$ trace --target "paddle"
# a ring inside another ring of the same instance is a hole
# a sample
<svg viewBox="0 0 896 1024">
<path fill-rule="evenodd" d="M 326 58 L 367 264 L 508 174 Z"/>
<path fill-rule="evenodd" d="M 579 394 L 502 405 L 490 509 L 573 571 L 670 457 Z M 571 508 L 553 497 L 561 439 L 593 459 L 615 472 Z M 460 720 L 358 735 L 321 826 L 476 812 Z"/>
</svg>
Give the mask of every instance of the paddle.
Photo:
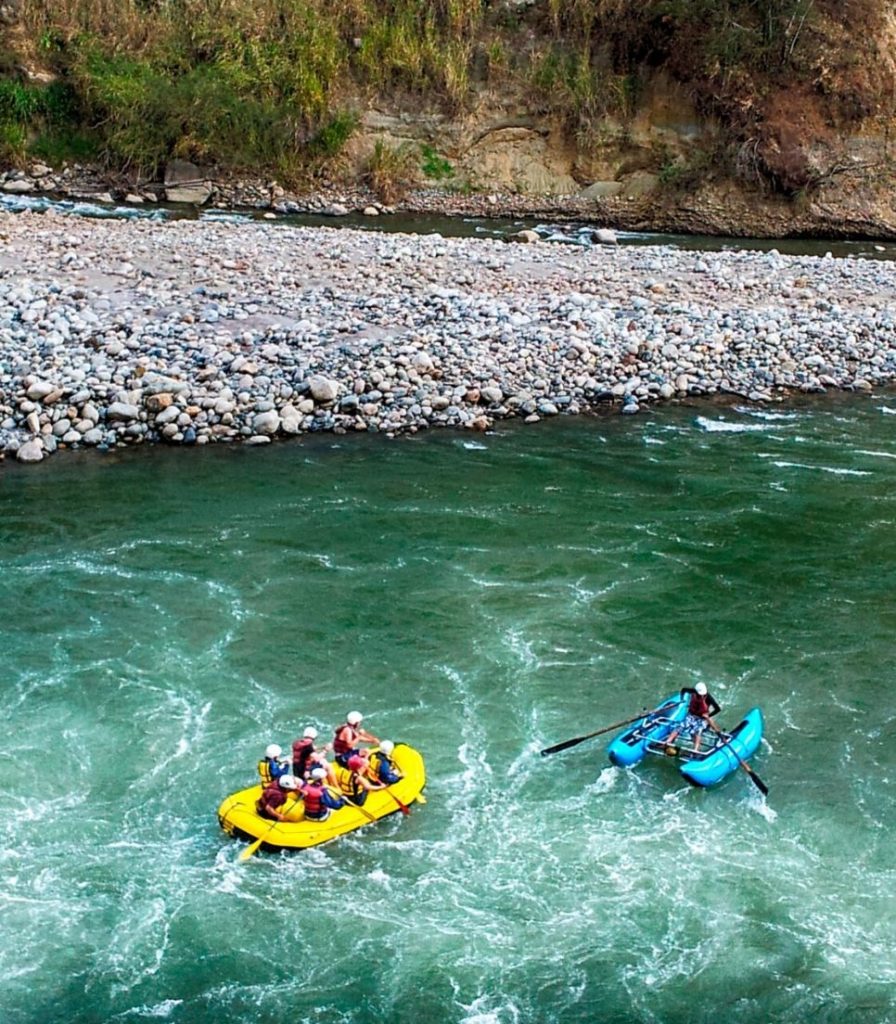
<svg viewBox="0 0 896 1024">
<path fill-rule="evenodd" d="M 656 715 L 660 712 L 675 705 L 677 701 L 672 701 L 660 707 L 646 715 L 643 712 L 637 716 L 613 724 L 588 734 L 568 740 L 540 751 L 541 756 L 546 756 L 569 748 L 589 739 L 605 733 Z"/>
<path fill-rule="evenodd" d="M 406 816 L 410 815 L 410 808 L 399 799 L 392 791 L 387 788 L 386 790 L 393 799 L 398 805 L 403 815 Z"/>
<path fill-rule="evenodd" d="M 403 816 L 410 816 L 410 808 L 399 799 L 387 786 L 383 787 L 397 804 L 400 809 Z M 387 755 L 381 752 L 379 756 L 385 761 L 387 767 L 394 768 L 394 764 L 390 762 Z M 383 781 L 375 775 L 368 776 L 374 781 Z M 400 775 L 398 781 L 400 781 Z"/>
<path fill-rule="evenodd" d="M 281 822 L 275 821 L 269 829 L 259 838 L 243 851 L 238 859 L 240 861 L 245 861 L 251 858 L 258 850 L 273 830 Z"/>
<path fill-rule="evenodd" d="M 715 725 L 711 718 L 707 718 L 708 723 L 715 733 L 721 736 L 727 736 L 722 746 L 728 745 L 738 762 L 739 766 L 745 770 L 753 782 L 763 795 L 767 796 L 769 791 L 767 786 L 763 781 L 744 760 L 740 757 L 735 749 L 729 746 L 733 737 L 725 733 Z"/>
<path fill-rule="evenodd" d="M 326 787 L 330 793 L 343 799 L 345 803 L 357 809 L 371 822 L 377 821 L 376 817 L 369 812 L 361 805 L 350 799 L 348 795 L 343 792 L 335 792 L 331 787 Z"/>
</svg>

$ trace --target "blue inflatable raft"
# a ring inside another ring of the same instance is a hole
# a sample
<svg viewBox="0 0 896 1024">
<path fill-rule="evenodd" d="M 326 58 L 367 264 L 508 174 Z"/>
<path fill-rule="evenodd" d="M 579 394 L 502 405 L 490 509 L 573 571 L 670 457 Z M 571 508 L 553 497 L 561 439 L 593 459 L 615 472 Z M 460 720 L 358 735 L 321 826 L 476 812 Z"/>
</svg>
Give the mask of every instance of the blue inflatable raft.
<svg viewBox="0 0 896 1024">
<path fill-rule="evenodd" d="M 740 761 L 747 761 L 759 747 L 763 735 L 764 723 L 760 708 L 752 708 L 731 732 L 714 733 L 708 726 L 702 735 L 701 750 L 694 749 L 692 738 L 681 732 L 676 739 L 674 751 L 667 747 L 667 738 L 679 729 L 687 714 L 689 697 L 676 694 L 613 739 L 608 748 L 609 759 L 615 765 L 628 767 L 638 763 L 649 754 L 666 757 L 673 756 L 681 762 L 679 770 L 684 778 L 694 785 L 704 787 L 711 786 L 721 781 L 737 769 Z"/>
</svg>

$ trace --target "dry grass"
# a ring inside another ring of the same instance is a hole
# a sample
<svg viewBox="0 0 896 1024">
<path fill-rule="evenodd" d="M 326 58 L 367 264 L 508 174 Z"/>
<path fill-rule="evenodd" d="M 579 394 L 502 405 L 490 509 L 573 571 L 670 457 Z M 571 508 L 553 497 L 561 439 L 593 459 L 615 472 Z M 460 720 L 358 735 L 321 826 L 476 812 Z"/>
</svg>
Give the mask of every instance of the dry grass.
<svg viewBox="0 0 896 1024">
<path fill-rule="evenodd" d="M 660 66 L 691 89 L 699 108 L 727 123 L 734 148 L 754 138 L 767 96 L 792 86 L 824 96 L 821 114 L 857 120 L 875 113 L 896 93 L 890 47 L 860 61 L 864 41 L 880 37 L 892 18 L 885 0 L 851 0 L 845 8 L 836 0 L 545 0 L 519 9 L 489 0 L 49 0 L 23 0 L 22 22 L 15 43 L 31 64 L 59 72 L 70 91 L 72 126 L 91 125 L 98 154 L 114 165 L 149 168 L 176 152 L 225 163 L 261 165 L 293 172 L 336 155 L 354 120 L 342 97 L 404 97 L 457 114 L 475 102 L 477 86 L 488 85 L 524 99 L 531 108 L 562 118 L 580 141 L 598 136 L 607 115 L 624 121 L 635 109 L 645 68 Z M 23 154 L 46 124 L 13 112 L 0 125 L 7 147 Z M 399 180 L 396 156 L 382 152 L 369 173 Z M 832 44 L 834 24 L 843 37 Z"/>
</svg>

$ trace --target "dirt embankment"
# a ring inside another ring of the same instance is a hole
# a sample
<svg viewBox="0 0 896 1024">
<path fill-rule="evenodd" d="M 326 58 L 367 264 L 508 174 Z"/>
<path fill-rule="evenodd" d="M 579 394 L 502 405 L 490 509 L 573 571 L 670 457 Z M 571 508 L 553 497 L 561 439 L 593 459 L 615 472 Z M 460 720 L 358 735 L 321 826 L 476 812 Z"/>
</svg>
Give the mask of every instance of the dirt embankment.
<svg viewBox="0 0 896 1024">
<path fill-rule="evenodd" d="M 882 0 L 787 0 L 749 4 L 733 0 L 662 4 L 616 0 L 577 4 L 558 14 L 554 4 L 497 0 L 484 6 L 470 45 L 469 86 L 462 104 L 447 102 L 436 90 L 375 89 L 347 76 L 337 104 L 358 116 L 355 130 L 332 164 L 302 187 L 282 188 L 269 170 L 236 176 L 223 159 L 209 160 L 178 183 L 128 167 L 124 173 L 108 162 L 96 190 L 116 197 L 175 198 L 198 203 L 241 198 L 259 206 L 286 198 L 308 208 L 310 195 L 372 197 L 399 208 L 582 217 L 610 227 L 750 236 L 802 235 L 896 237 L 896 166 L 889 137 L 896 126 L 896 12 Z M 590 99 L 537 89 L 525 69 L 554 47 L 575 38 L 584 49 Z M 25 54 L 16 71 L 26 82 L 43 82 L 53 73 L 23 35 L 21 18 L 38 0 L 6 0 L 0 7 L 8 44 Z M 20 175 L 9 159 L 0 189 L 86 192 L 83 173 L 36 175 L 28 160 L 19 160 Z M 586 30 L 575 20 L 586 8 L 594 20 Z M 480 57 L 501 50 L 504 64 Z M 186 147 L 182 140 L 172 146 L 172 157 Z"/>
</svg>

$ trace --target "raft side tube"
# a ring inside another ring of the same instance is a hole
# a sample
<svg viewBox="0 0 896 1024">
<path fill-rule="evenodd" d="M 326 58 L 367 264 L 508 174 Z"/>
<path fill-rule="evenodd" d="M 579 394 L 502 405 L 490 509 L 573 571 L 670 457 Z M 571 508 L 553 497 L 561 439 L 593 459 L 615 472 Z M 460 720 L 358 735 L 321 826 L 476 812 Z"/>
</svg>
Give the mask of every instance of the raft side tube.
<svg viewBox="0 0 896 1024">
<path fill-rule="evenodd" d="M 764 727 L 762 712 L 757 706 L 747 712 L 743 720 L 730 732 L 730 739 L 724 740 L 708 751 L 705 757 L 688 761 L 680 767 L 680 773 L 689 782 L 696 786 L 705 787 L 715 785 L 739 768 L 739 761 L 747 761 L 756 751 L 761 743 Z"/>
</svg>

